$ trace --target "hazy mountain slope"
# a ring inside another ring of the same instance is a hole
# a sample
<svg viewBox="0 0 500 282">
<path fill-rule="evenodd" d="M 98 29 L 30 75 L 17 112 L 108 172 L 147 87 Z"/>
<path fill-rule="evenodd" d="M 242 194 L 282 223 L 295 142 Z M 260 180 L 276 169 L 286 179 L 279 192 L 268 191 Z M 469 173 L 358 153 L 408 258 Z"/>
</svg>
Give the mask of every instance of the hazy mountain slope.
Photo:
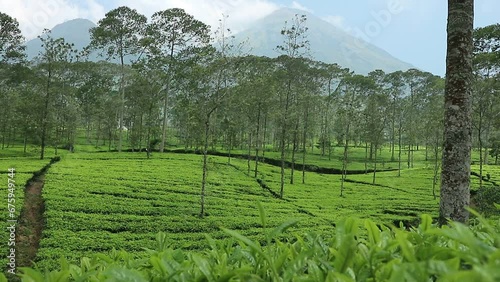
<svg viewBox="0 0 500 282">
<path fill-rule="evenodd" d="M 286 19 L 289 23 L 295 14 L 307 14 L 308 38 L 310 42 L 311 52 L 312 57 L 317 60 L 329 63 L 335 63 L 353 70 L 358 73 L 366 74 L 371 71 L 377 69 L 381 69 L 387 72 L 412 68 L 412 65 L 399 60 L 393 57 L 385 51 L 373 45 L 356 38 L 348 34 L 329 23 L 307 12 L 285 8 L 276 11 L 268 16 L 258 21 L 250 28 L 235 35 L 236 42 L 240 42 L 247 39 L 252 49 L 251 54 L 273 57 L 279 56 L 279 52 L 275 51 L 277 45 L 281 45 L 284 39 L 280 33 Z"/>
<path fill-rule="evenodd" d="M 55 26 L 52 30 L 52 37 L 57 38 L 63 37 L 66 42 L 73 43 L 78 50 L 81 50 L 90 43 L 90 36 L 89 29 L 97 26 L 92 22 L 86 19 L 74 19 Z M 31 40 L 26 43 L 28 59 L 31 59 L 38 55 L 39 52 L 42 51 L 41 43 L 40 39 L 36 38 Z"/>
<path fill-rule="evenodd" d="M 353 37 L 329 23 L 309 13 L 298 10 L 283 8 L 256 22 L 250 28 L 235 35 L 236 41 L 240 42 L 248 38 L 248 45 L 252 47 L 251 54 L 271 57 L 275 57 L 280 54 L 275 50 L 277 45 L 282 44 L 283 38 L 280 33 L 286 20 L 290 21 L 296 14 L 307 14 L 307 23 L 312 57 L 317 60 L 329 63 L 335 63 L 359 73 L 364 74 L 376 69 L 381 69 L 387 72 L 412 68 L 411 65 L 393 57 L 385 51 L 373 45 Z M 85 19 L 75 19 L 55 26 L 52 30 L 52 36 L 56 38 L 63 37 L 68 42 L 75 44 L 76 48 L 80 50 L 90 43 L 89 29 L 96 26 L 93 22 Z M 37 38 L 26 42 L 28 59 L 33 59 L 42 49 L 40 40 Z M 95 62 L 99 59 L 95 53 L 89 58 Z"/>
</svg>

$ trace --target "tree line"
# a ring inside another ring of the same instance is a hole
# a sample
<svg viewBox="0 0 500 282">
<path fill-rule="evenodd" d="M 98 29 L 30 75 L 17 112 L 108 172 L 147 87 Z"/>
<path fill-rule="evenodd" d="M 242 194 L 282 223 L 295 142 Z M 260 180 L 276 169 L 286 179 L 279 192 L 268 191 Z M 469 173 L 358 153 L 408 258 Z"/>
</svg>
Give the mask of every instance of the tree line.
<svg viewBox="0 0 500 282">
<path fill-rule="evenodd" d="M 83 50 L 77 50 L 62 38 L 54 38 L 48 29 L 40 36 L 43 49 L 33 61 L 25 60 L 23 40 L 17 20 L 0 12 L 0 105 L 0 135 L 2 149 L 22 142 L 25 152 L 34 144 L 43 160 L 46 148 L 73 150 L 82 129 L 87 143 L 99 148 L 122 151 L 125 144 L 134 151 L 145 151 L 148 157 L 154 149 L 163 152 L 170 143 L 203 151 L 202 214 L 207 171 L 207 154 L 210 149 L 228 151 L 242 148 L 254 159 L 252 164 L 248 158 L 248 173 L 257 176 L 259 161 L 270 150 L 279 152 L 281 164 L 280 197 L 284 196 L 286 160 L 291 159 L 289 183 L 296 181 L 296 167 L 306 165 L 308 152 L 319 151 L 322 156 L 332 158 L 332 149 L 339 146 L 342 151 L 342 194 L 352 146 L 365 148 L 365 167 L 373 166 L 373 183 L 376 183 L 377 159 L 382 148 L 390 149 L 391 161 L 400 169 L 414 167 L 414 151 L 425 150 L 426 160 L 433 160 L 436 186 L 443 140 L 443 127 L 445 79 L 418 69 L 386 73 L 378 69 L 364 76 L 336 64 L 328 64 L 311 59 L 306 16 L 298 15 L 286 22 L 281 32 L 283 43 L 276 47 L 277 58 L 250 56 L 245 43 L 237 43 L 222 18 L 216 31 L 212 34 L 210 27 L 178 8 L 157 12 L 150 19 L 127 7 L 120 7 L 108 12 L 91 31 L 91 44 Z M 474 30 L 474 71 L 472 104 L 474 145 L 480 152 L 481 176 L 483 163 L 497 163 L 500 152 L 500 130 L 499 57 L 500 29 L 498 24 Z M 99 62 L 88 61 L 89 54 L 97 52 L 106 59 Z M 299 179 L 305 184 L 306 176 L 303 168 Z"/>
</svg>

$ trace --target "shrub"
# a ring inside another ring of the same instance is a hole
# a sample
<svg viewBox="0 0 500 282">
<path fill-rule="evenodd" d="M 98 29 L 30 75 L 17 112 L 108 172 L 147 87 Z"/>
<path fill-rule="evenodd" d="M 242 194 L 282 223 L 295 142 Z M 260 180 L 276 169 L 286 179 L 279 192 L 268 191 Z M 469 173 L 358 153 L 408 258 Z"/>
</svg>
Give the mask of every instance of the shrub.
<svg viewBox="0 0 500 282">
<path fill-rule="evenodd" d="M 483 214 L 487 216 L 498 215 L 500 214 L 500 210 L 495 207 L 495 204 L 500 203 L 500 187 L 492 187 L 484 186 L 479 188 L 474 196 L 473 201 L 476 210 Z"/>
<path fill-rule="evenodd" d="M 200 254 L 171 249 L 164 233 L 157 234 L 157 248 L 147 250 L 147 256 L 138 258 L 124 251 L 113 251 L 107 255 L 98 254 L 91 258 L 82 258 L 80 265 L 70 265 L 62 259 L 59 271 L 45 272 L 38 269 L 23 268 L 21 276 L 24 281 L 191 281 L 500 281 L 500 267 L 499 252 L 500 237 L 498 226 L 476 214 L 478 224 L 470 227 L 454 222 L 441 228 L 432 225 L 432 217 L 423 214 L 419 227 L 410 230 L 394 227 L 380 226 L 369 220 L 362 221 L 352 218 L 348 218 L 338 223 L 334 233 L 328 238 L 312 233 L 284 238 L 283 233 L 297 221 L 287 222 L 272 230 L 266 229 L 266 218 L 261 207 L 259 207 L 265 240 L 261 243 L 253 241 L 235 231 L 223 229 L 232 239 L 219 243 L 207 236 L 211 248 Z"/>
</svg>

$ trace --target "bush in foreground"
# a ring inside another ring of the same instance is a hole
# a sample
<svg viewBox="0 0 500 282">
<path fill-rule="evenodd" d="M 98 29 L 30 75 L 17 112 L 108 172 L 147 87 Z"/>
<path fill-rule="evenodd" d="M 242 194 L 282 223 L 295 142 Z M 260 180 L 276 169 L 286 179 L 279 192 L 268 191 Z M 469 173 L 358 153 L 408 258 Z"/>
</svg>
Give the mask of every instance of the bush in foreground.
<svg viewBox="0 0 500 282">
<path fill-rule="evenodd" d="M 500 281 L 500 235 L 497 223 L 493 224 L 476 214 L 478 223 L 469 227 L 459 223 L 453 223 L 440 229 L 432 224 L 432 218 L 427 215 L 422 216 L 420 226 L 411 230 L 393 227 L 379 226 L 369 220 L 362 221 L 350 218 L 340 222 L 329 239 L 312 233 L 283 240 L 283 233 L 297 221 L 288 222 L 272 230 L 266 229 L 264 211 L 260 208 L 263 230 L 266 240 L 261 243 L 253 241 L 234 231 L 224 229 L 233 239 L 219 243 L 207 236 L 211 248 L 202 254 L 197 254 L 169 248 L 165 234 L 157 234 L 157 248 L 148 251 L 148 257 L 136 258 L 131 254 L 124 251 L 114 251 L 107 255 L 98 254 L 91 258 L 82 258 L 80 265 L 67 264 L 63 259 L 59 270 L 48 272 L 30 268 L 21 268 L 22 281 L 49 282 L 68 281 L 250 281 Z M 4 276 L 0 281 L 7 281 Z"/>
</svg>

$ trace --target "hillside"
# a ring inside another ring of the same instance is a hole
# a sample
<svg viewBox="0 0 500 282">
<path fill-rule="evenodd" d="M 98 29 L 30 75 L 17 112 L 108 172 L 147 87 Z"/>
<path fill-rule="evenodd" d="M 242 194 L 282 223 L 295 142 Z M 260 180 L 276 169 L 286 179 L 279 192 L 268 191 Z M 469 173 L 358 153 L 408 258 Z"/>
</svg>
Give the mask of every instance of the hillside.
<svg viewBox="0 0 500 282">
<path fill-rule="evenodd" d="M 413 67 L 411 64 L 398 60 L 385 51 L 369 43 L 356 38 L 350 35 L 331 24 L 308 12 L 285 8 L 276 11 L 255 23 L 252 27 L 235 35 L 235 38 L 238 43 L 248 39 L 248 44 L 252 49 L 251 53 L 255 55 L 275 57 L 280 54 L 275 50 L 277 45 L 282 44 L 283 38 L 280 32 L 283 27 L 285 21 L 289 21 L 293 18 L 295 14 L 304 14 L 307 16 L 308 38 L 310 42 L 311 52 L 312 57 L 316 60 L 328 63 L 337 63 L 343 67 L 347 67 L 357 73 L 366 74 L 376 69 L 381 69 L 387 72 L 391 72 L 399 70 L 406 70 Z"/>
<path fill-rule="evenodd" d="M 89 29 L 97 26 L 89 20 L 85 19 L 74 19 L 55 26 L 51 29 L 53 38 L 64 38 L 66 42 L 73 43 L 78 50 L 81 50 L 90 43 L 90 36 Z M 39 54 L 42 49 L 41 45 L 42 43 L 39 37 L 31 40 L 26 43 L 26 50 L 28 59 L 31 60 Z M 95 55 L 92 59 L 96 59 Z"/>
<path fill-rule="evenodd" d="M 307 14 L 307 24 L 309 31 L 308 37 L 310 41 L 312 59 L 329 63 L 335 63 L 361 74 L 366 74 L 375 69 L 381 69 L 387 72 L 412 68 L 410 64 L 398 60 L 385 51 L 373 45 L 353 37 L 329 23 L 312 14 L 298 10 L 283 8 L 258 21 L 250 28 L 235 35 L 235 41 L 240 42 L 248 39 L 248 45 L 251 49 L 251 54 L 262 56 L 275 57 L 280 54 L 274 48 L 282 43 L 282 37 L 280 33 L 285 21 L 289 21 L 297 14 Z M 64 37 L 67 42 L 73 43 L 79 51 L 90 43 L 89 29 L 97 26 L 92 22 L 86 19 L 76 19 L 57 25 L 51 30 L 54 38 Z M 28 59 L 33 59 L 42 49 L 40 39 L 37 38 L 26 42 Z M 93 53 L 89 59 L 96 61 L 102 58 Z"/>
</svg>

